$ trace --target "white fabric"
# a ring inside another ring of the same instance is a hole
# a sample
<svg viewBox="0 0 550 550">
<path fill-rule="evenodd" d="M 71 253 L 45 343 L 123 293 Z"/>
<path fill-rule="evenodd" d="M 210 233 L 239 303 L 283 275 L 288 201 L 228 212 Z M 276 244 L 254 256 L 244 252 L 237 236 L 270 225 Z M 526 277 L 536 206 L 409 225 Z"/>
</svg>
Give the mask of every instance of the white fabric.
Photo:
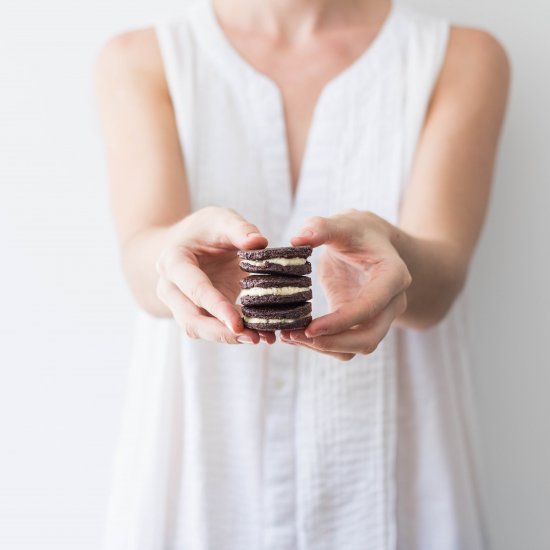
<svg viewBox="0 0 550 550">
<path fill-rule="evenodd" d="M 484 548 L 472 450 L 466 352 L 461 296 L 446 320 L 427 332 L 393 328 L 374 353 L 345 363 L 289 345 L 231 346 L 187 339 L 172 319 L 157 319 L 138 309 L 133 353 L 103 550 L 341 550 L 475 550 Z M 315 109 L 295 202 L 292 198 L 281 95 L 275 83 L 248 64 L 229 44 L 208 1 L 187 5 L 180 18 L 156 25 L 184 154 L 193 210 L 212 205 L 230 206 L 261 228 L 273 246 L 286 245 L 308 215 L 328 216 L 349 207 L 373 211 L 394 223 L 428 102 L 446 50 L 449 27 L 448 22 L 395 5 L 374 43 L 350 66 L 325 87 Z M 321 249 L 313 253 L 313 310 L 316 317 L 328 309 L 315 274 Z"/>
</svg>

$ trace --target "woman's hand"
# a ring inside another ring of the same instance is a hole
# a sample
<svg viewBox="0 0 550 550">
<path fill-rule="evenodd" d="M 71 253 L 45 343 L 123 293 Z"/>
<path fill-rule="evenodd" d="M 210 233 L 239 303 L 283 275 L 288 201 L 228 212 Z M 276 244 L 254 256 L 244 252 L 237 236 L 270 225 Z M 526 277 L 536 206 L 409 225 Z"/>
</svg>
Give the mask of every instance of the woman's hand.
<svg viewBox="0 0 550 550">
<path fill-rule="evenodd" d="M 248 222 L 232 209 L 208 207 L 197 211 L 183 219 L 171 228 L 168 245 L 159 256 L 156 267 L 158 274 L 157 295 L 171 310 L 174 318 L 189 337 L 232 344 L 241 343 L 258 343 L 261 337 L 269 343 L 275 342 L 274 334 L 259 332 L 245 328 L 242 323 L 241 314 L 235 303 L 240 290 L 238 280 L 242 277 L 236 250 L 264 248 L 267 244 L 267 240 L 256 227 Z"/>
<path fill-rule="evenodd" d="M 300 345 L 334 356 L 342 360 L 349 360 L 356 354 L 368 354 L 373 352 L 387 333 L 393 321 L 404 312 L 407 306 L 406 291 L 411 283 L 411 276 L 406 266 L 391 242 L 391 224 L 371 213 L 350 209 L 329 218 L 315 217 L 308 220 L 303 227 L 302 232 L 291 240 L 293 246 L 308 245 L 315 247 L 325 244 L 326 248 L 320 260 L 318 274 L 330 307 L 330 313 L 313 320 L 305 330 L 281 331 L 281 339 L 288 343 Z"/>
</svg>

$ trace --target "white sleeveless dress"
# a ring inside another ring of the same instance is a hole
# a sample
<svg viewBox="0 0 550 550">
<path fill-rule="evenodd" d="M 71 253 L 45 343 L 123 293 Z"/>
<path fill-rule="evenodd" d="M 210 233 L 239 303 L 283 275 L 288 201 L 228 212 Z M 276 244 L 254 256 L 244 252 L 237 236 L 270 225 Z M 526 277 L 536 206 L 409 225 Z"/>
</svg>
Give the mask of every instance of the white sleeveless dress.
<svg viewBox="0 0 550 550">
<path fill-rule="evenodd" d="M 232 346 L 186 339 L 173 319 L 158 319 L 136 308 L 136 331 L 124 412 L 115 464 L 103 550 L 475 550 L 486 548 L 472 443 L 467 358 L 461 295 L 445 321 L 426 332 L 393 328 L 375 352 L 343 363 L 329 357 L 279 342 L 272 346 Z M 292 196 L 282 100 L 277 85 L 246 62 L 226 40 L 209 0 L 186 4 L 180 17 L 156 25 L 188 176 L 193 210 L 214 204 L 234 208 L 263 231 L 272 246 L 285 246 L 309 215 L 329 216 L 349 207 L 372 211 L 397 224 L 399 205 L 431 92 L 443 61 L 449 33 L 448 22 L 395 5 L 372 45 L 351 65 L 326 85 L 316 105 L 295 200 Z M 327 305 L 315 275 L 321 248 L 312 256 L 313 315 L 326 313 Z"/>
</svg>

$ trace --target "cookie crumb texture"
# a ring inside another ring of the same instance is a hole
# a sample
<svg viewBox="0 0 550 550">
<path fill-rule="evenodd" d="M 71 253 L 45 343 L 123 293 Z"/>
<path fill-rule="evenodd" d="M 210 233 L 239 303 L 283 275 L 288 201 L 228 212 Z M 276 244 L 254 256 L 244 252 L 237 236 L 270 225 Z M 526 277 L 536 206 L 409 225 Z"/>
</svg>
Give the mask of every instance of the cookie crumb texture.
<svg viewBox="0 0 550 550">
<path fill-rule="evenodd" d="M 244 325 L 248 328 L 267 331 L 304 329 L 312 321 L 311 310 L 311 278 L 304 275 L 311 272 L 311 264 L 306 260 L 312 254 L 312 246 L 269 248 L 259 250 L 239 251 L 241 270 L 254 274 L 240 280 L 241 291 L 240 296 Z"/>
<path fill-rule="evenodd" d="M 307 302 L 300 304 L 278 305 L 272 305 L 263 307 L 245 306 L 242 307 L 244 325 L 248 328 L 259 330 L 266 330 L 270 331 L 281 330 L 291 330 L 302 329 L 308 326 L 312 319 L 311 312 L 311 302 Z"/>
<path fill-rule="evenodd" d="M 297 276 L 311 274 L 311 264 L 307 259 L 312 253 L 312 246 L 302 246 L 300 247 L 292 247 L 270 248 L 246 251 L 242 250 L 237 253 L 241 257 L 240 268 L 245 272 L 265 274 L 279 274 Z"/>
</svg>

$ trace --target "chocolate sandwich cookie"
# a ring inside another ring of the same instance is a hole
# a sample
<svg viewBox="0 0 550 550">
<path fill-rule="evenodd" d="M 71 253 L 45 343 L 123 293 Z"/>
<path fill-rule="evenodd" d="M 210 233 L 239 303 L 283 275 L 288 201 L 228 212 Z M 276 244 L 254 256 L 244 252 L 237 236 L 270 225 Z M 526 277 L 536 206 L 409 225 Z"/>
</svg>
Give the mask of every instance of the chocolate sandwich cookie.
<svg viewBox="0 0 550 550">
<path fill-rule="evenodd" d="M 272 305 L 266 306 L 242 306 L 243 321 L 246 328 L 266 331 L 302 329 L 308 326 L 312 319 L 311 314 L 312 309 L 311 302 L 306 302 L 302 304 Z"/>
<path fill-rule="evenodd" d="M 306 260 L 312 253 L 312 246 L 300 246 L 296 247 L 270 248 L 255 250 L 240 250 L 237 254 L 241 257 L 240 268 L 244 271 L 253 273 L 276 274 L 292 275 L 296 276 L 311 273 L 311 264 Z"/>
<path fill-rule="evenodd" d="M 306 276 L 259 275 L 251 275 L 240 280 L 240 285 L 241 289 L 240 302 L 243 306 L 253 305 L 296 303 L 306 302 L 312 298 L 311 283 L 311 279 Z"/>
</svg>

